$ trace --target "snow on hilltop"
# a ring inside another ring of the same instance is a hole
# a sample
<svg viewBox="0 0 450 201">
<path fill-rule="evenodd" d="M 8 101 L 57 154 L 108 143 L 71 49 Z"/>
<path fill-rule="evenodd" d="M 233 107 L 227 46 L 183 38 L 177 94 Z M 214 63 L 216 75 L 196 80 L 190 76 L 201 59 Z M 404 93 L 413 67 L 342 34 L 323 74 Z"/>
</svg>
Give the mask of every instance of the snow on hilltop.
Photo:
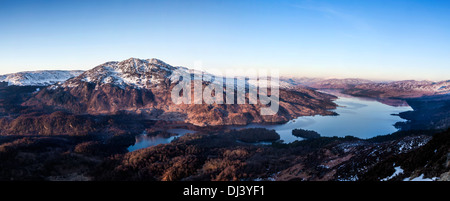
<svg viewBox="0 0 450 201">
<path fill-rule="evenodd" d="M 70 71 L 60 70 L 45 70 L 41 71 L 30 71 L 22 72 L 0 75 L 0 82 L 7 82 L 9 86 L 13 85 L 22 86 L 46 86 L 54 84 L 59 82 L 63 82 L 69 79 L 77 76 L 83 73 L 85 71 L 77 70 Z"/>
<path fill-rule="evenodd" d="M 110 84 L 124 88 L 128 86 L 135 88 L 144 88 L 148 89 L 163 84 L 170 84 L 177 81 L 177 76 L 186 73 L 193 75 L 191 78 L 195 80 L 201 80 L 203 79 L 209 81 L 211 77 L 215 77 L 215 80 L 223 80 L 223 85 L 230 85 L 238 88 L 246 85 L 245 82 L 245 76 L 227 77 L 224 72 L 220 75 L 211 74 L 205 71 L 192 69 L 180 66 L 172 66 L 156 58 L 148 59 L 129 58 L 129 59 L 122 61 L 112 61 L 104 63 L 93 68 L 72 79 L 68 80 L 61 85 L 63 87 L 75 87 L 84 82 L 94 83 L 98 86 Z M 281 80 L 279 84 L 281 88 L 289 86 L 289 84 Z M 254 80 L 249 80 L 247 85 L 255 85 L 258 83 Z M 234 78 L 236 78 L 236 86 L 235 83 Z M 55 85 L 54 88 L 60 87 Z"/>
<path fill-rule="evenodd" d="M 177 67 L 174 67 L 158 59 L 148 59 L 146 60 L 131 58 L 120 62 L 116 61 L 107 62 L 85 72 L 73 79 L 67 81 L 61 86 L 66 87 L 76 87 L 81 82 L 87 82 L 94 83 L 98 85 L 111 84 L 122 87 L 127 86 L 133 86 L 139 88 L 147 88 L 153 85 L 158 84 L 168 78 Z"/>
</svg>

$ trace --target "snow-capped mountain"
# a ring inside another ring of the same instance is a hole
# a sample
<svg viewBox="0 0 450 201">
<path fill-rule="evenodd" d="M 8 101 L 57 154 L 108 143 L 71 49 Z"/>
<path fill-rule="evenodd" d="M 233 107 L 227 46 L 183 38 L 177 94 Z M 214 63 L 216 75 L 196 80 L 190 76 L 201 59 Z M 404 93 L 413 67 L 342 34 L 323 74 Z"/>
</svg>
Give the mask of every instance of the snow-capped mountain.
<svg viewBox="0 0 450 201">
<path fill-rule="evenodd" d="M 77 76 L 83 73 L 85 71 L 76 70 L 72 71 L 56 70 L 45 70 L 41 71 L 30 71 L 14 73 L 4 75 L 0 75 L 0 82 L 6 82 L 10 85 L 25 86 L 46 86 L 54 84 L 59 82 L 63 82 L 69 79 Z"/>
<path fill-rule="evenodd" d="M 356 85 L 370 83 L 375 83 L 372 81 L 363 79 L 351 78 L 342 79 L 338 79 L 332 78 L 334 79 L 314 78 L 310 78 L 304 77 L 300 78 L 290 77 L 282 77 L 280 80 L 284 82 L 294 86 L 297 85 L 301 85 L 319 89 L 343 89 L 356 86 Z"/>
<path fill-rule="evenodd" d="M 94 83 L 99 86 L 107 84 L 110 84 L 124 88 L 128 86 L 135 88 L 144 88 L 148 89 L 157 86 L 162 83 L 169 84 L 178 81 L 178 75 L 183 74 L 185 75 L 190 74 L 192 79 L 197 81 L 199 80 L 210 81 L 212 76 L 216 80 L 222 81 L 224 86 L 231 85 L 240 90 L 247 85 L 252 85 L 256 86 L 259 83 L 255 80 L 250 80 L 246 83 L 246 76 L 226 77 L 226 75 L 217 75 L 209 73 L 205 71 L 196 70 L 178 66 L 172 66 L 156 58 L 148 59 L 143 59 L 131 58 L 126 60 L 118 62 L 118 61 L 107 62 L 87 71 L 75 78 L 69 80 L 62 84 L 62 87 L 73 87 L 77 86 L 82 82 Z M 279 86 L 286 88 L 290 85 L 281 80 L 280 79 Z"/>
<path fill-rule="evenodd" d="M 425 95 L 435 95 L 450 94 L 450 80 L 436 82 L 430 81 L 403 80 L 401 81 L 386 81 L 384 82 L 361 79 L 350 78 L 346 79 L 331 79 L 309 78 L 296 78 L 283 77 L 280 80 L 293 86 L 301 85 L 317 89 L 339 89 L 344 90 L 344 93 L 361 96 L 376 97 L 417 97 Z"/>
<path fill-rule="evenodd" d="M 450 94 L 450 80 L 437 82 L 427 81 L 403 80 L 405 81 L 398 81 L 383 83 L 372 83 L 360 84 L 355 86 L 354 90 L 363 90 L 367 91 L 367 90 L 380 92 L 380 93 L 394 96 L 397 94 L 407 97 L 417 97 L 425 95 L 435 95 Z"/>
<path fill-rule="evenodd" d="M 172 89 L 177 86 L 180 80 L 178 74 L 189 73 L 200 86 L 205 87 L 214 83 L 208 82 L 209 77 L 204 81 L 199 79 L 206 76 L 213 76 L 210 73 L 192 70 L 184 67 L 175 67 L 157 59 L 144 59 L 131 58 L 123 61 L 106 62 L 62 83 L 55 84 L 41 90 L 23 104 L 24 106 L 51 107 L 68 111 L 77 114 L 114 114 L 118 112 L 124 112 L 139 115 L 149 119 L 169 121 L 182 121 L 196 125 L 244 125 L 250 123 L 272 123 L 288 121 L 299 116 L 312 115 L 334 115 L 335 113 L 329 110 L 335 108 L 336 104 L 332 102 L 333 96 L 324 94 L 308 89 L 291 91 L 280 89 L 280 108 L 278 114 L 265 116 L 260 114 L 261 108 L 267 107 L 260 103 L 254 104 L 236 104 L 236 102 L 229 104 L 175 104 L 171 98 Z M 240 78 L 236 80 L 218 75 L 214 79 L 224 80 L 224 86 L 238 82 L 246 88 L 245 79 Z M 193 98 L 202 98 L 201 94 L 194 94 Z M 235 91 L 244 90 L 236 86 Z"/>
<path fill-rule="evenodd" d="M 62 85 L 64 87 L 75 87 L 81 82 L 87 82 L 94 83 L 98 85 L 111 84 L 122 87 L 129 86 L 140 88 L 148 88 L 162 82 L 171 75 L 174 70 L 178 69 L 178 67 L 174 67 L 158 59 L 149 59 L 145 60 L 132 58 L 119 62 L 117 61 L 107 62 L 87 71 L 75 78 L 69 80 Z"/>
</svg>

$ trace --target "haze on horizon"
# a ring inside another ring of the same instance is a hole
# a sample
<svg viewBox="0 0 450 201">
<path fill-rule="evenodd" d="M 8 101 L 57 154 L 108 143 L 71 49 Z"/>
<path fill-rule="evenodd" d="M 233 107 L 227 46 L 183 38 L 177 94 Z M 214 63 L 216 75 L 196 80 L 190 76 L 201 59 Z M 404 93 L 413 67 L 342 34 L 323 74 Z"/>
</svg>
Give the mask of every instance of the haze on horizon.
<svg viewBox="0 0 450 201">
<path fill-rule="evenodd" d="M 133 57 L 144 59 L 157 58 L 175 66 L 193 67 L 200 62 L 206 68 L 278 68 L 281 76 L 353 78 L 360 78 L 380 80 L 397 80 L 408 79 L 440 81 L 450 79 L 450 1 L 394 0 L 342 0 L 338 1 L 324 0 L 285 0 L 279 1 L 249 0 L 245 1 L 193 0 L 188 1 L 98 0 L 91 1 L 85 0 L 59 1 L 49 0 L 0 0 L 0 74 L 22 71 L 68 69 L 86 70 L 108 61 L 118 61 Z"/>
</svg>

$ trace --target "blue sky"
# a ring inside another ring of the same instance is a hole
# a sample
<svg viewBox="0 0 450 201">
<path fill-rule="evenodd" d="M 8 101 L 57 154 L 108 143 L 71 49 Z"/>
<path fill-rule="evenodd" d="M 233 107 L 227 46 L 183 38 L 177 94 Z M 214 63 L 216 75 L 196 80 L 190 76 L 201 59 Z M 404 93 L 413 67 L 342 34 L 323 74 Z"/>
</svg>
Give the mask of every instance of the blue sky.
<svg viewBox="0 0 450 201">
<path fill-rule="evenodd" d="M 55 69 L 89 69 L 107 61 L 120 61 L 131 57 L 142 58 L 158 58 L 172 65 L 191 67 L 200 61 L 205 68 L 278 68 L 281 75 L 320 77 L 355 77 L 384 80 L 417 79 L 450 80 L 450 0 L 330 0 L 268 1 L 234 0 L 177 1 L 107 0 L 103 1 L 73 0 L 35 0 L 31 1 L 17 0 L 0 0 L 0 74 L 30 70 Z"/>
</svg>

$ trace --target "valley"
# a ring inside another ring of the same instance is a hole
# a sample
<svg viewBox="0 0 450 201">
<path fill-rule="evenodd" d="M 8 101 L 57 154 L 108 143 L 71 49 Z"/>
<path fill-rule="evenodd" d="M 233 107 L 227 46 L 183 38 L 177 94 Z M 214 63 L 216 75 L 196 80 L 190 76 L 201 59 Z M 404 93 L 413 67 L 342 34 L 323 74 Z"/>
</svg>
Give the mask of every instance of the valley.
<svg viewBox="0 0 450 201">
<path fill-rule="evenodd" d="M 107 62 L 87 71 L 53 77 L 53 80 L 39 81 L 39 76 L 8 75 L 0 78 L 14 80 L 0 83 L 0 180 L 92 180 L 223 181 L 269 180 L 286 181 L 322 181 L 363 180 L 378 181 L 387 178 L 394 180 L 413 179 L 422 176 L 439 180 L 448 180 L 449 127 L 447 82 L 401 81 L 382 83 L 358 79 L 280 79 L 280 110 L 275 116 L 264 116 L 260 114 L 261 104 L 173 104 L 170 99 L 170 90 L 179 82 L 171 80 L 172 71 L 185 67 L 175 67 L 156 59 L 146 60 L 132 58 L 119 62 Z M 318 131 L 314 136 L 308 139 L 294 136 L 292 130 L 302 128 Z M 330 119 L 323 124 L 316 123 L 317 127 L 305 127 L 303 119 Z M 360 115 L 340 123 L 331 119 L 347 118 L 350 113 Z M 366 130 L 359 130 L 351 124 L 365 128 L 372 124 L 373 135 Z M 342 133 L 343 128 L 325 129 L 334 123 L 351 131 Z M 403 174 L 391 176 L 399 168 L 403 169 Z M 358 113 L 360 108 L 370 108 L 362 113 Z M 246 82 L 244 95 L 249 93 Z M 291 124 L 288 129 L 279 129 Z"/>
</svg>

